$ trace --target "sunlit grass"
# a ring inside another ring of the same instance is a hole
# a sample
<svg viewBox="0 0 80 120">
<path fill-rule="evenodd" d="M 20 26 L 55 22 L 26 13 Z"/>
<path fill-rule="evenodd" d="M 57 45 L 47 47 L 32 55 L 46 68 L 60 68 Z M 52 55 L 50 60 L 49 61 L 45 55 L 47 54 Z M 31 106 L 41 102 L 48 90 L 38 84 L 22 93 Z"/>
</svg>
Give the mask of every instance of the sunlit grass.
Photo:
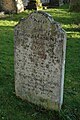
<svg viewBox="0 0 80 120">
<path fill-rule="evenodd" d="M 6 20 L 2 21 L 4 20 L 0 20 L 0 26 L 13 26 L 17 24 L 17 22 Z"/>
</svg>

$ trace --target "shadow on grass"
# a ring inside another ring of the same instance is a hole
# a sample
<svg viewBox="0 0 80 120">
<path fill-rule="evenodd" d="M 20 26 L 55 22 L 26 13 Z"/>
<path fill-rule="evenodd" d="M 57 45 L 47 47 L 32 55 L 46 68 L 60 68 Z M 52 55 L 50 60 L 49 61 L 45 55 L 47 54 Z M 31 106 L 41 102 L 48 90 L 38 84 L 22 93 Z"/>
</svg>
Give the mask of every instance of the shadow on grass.
<svg viewBox="0 0 80 120">
<path fill-rule="evenodd" d="M 5 17 L 0 18 L 0 20 L 5 20 L 12 21 L 16 21 L 16 22 L 23 18 L 28 16 L 33 10 L 31 11 L 32 10 L 27 10 L 23 12 L 18 14 L 8 14 L 3 16 Z"/>
<path fill-rule="evenodd" d="M 75 32 L 80 32 L 80 27 L 78 26 L 74 28 L 65 28 L 66 31 Z"/>
<path fill-rule="evenodd" d="M 60 23 L 65 25 L 70 24 L 79 24 L 80 18 L 80 13 L 72 13 L 68 11 L 69 6 L 68 8 L 69 5 L 64 5 L 66 6 L 62 5 L 64 6 L 59 7 L 55 9 L 56 8 L 52 9 L 48 9 L 43 11 L 47 12 L 52 15 L 53 18 Z M 20 21 L 21 18 L 23 18 L 27 17 L 30 13 L 34 11 L 35 10 L 30 11 L 32 10 L 27 10 L 23 12 L 18 14 L 9 14 L 6 18 L 6 15 L 4 18 L 0 18 L 0 20 L 4 20 L 13 21 L 17 22 Z"/>
</svg>

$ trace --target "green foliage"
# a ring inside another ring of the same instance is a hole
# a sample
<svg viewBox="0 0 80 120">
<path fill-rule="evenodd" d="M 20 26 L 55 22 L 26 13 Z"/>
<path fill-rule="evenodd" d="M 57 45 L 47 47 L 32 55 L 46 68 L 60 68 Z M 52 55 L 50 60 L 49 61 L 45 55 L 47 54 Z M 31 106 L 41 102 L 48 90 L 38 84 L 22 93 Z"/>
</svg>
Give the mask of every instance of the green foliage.
<svg viewBox="0 0 80 120">
<path fill-rule="evenodd" d="M 25 101 L 23 101 L 20 99 L 16 97 L 14 87 L 14 38 L 14 27 L 22 17 L 26 17 L 31 11 L 26 11 L 17 15 L 7 15 L 7 17 L 4 16 L 0 21 L 0 120 L 79 120 L 80 116 L 80 82 L 79 84 L 80 76 L 80 14 L 68 12 L 68 6 L 64 6 L 57 9 L 47 9 L 46 12 L 50 13 L 56 21 L 60 22 L 61 23 L 63 28 L 66 30 L 67 34 L 67 44 L 66 63 L 65 81 L 64 94 L 64 101 L 62 109 L 60 112 L 51 111 L 47 111 L 40 108 L 39 107 Z"/>
</svg>

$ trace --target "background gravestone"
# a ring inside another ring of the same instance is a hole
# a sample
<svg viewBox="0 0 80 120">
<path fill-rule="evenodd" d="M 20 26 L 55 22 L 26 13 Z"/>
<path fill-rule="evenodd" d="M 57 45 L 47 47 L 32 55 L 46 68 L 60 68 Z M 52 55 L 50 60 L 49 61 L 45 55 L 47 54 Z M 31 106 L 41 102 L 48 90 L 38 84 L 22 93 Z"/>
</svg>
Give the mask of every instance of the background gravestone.
<svg viewBox="0 0 80 120">
<path fill-rule="evenodd" d="M 0 0 L 1 11 L 4 11 L 6 13 L 19 13 L 23 11 L 24 11 L 24 7 L 23 2 L 22 0 Z"/>
<path fill-rule="evenodd" d="M 12 0 L 1 0 L 1 4 L 2 10 L 3 11 L 6 13 L 16 13 L 16 9 L 15 2 Z"/>
<path fill-rule="evenodd" d="M 64 73 L 65 56 L 66 42 L 66 35 L 64 30 L 60 27 L 59 23 L 55 22 L 52 17 L 48 14 L 43 12 L 37 11 L 39 12 L 36 11 L 28 16 L 28 17 L 22 20 L 21 20 L 19 24 L 15 26 L 15 87 L 16 95 L 23 99 L 27 100 L 38 105 L 40 105 L 48 109 L 56 109 L 56 110 L 60 109 L 63 101 L 63 93 Z"/>
</svg>

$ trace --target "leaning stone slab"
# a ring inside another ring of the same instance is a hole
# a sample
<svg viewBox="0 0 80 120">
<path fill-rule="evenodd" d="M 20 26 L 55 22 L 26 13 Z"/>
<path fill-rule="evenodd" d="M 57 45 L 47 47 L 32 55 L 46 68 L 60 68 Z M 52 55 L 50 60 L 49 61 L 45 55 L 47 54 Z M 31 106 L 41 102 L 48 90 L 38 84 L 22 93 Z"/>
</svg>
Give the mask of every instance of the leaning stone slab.
<svg viewBox="0 0 80 120">
<path fill-rule="evenodd" d="M 61 106 L 63 102 L 63 95 L 64 75 L 65 58 L 66 44 L 66 36 L 65 32 L 57 22 L 53 20 L 53 18 L 48 14 L 40 11 L 36 12 L 38 11 L 31 13 L 27 18 L 21 20 L 15 27 L 15 53 L 14 51 L 15 59 L 15 87 L 16 95 L 23 99 L 23 100 L 27 100 L 32 103 L 42 106 L 47 109 L 60 110 Z"/>
</svg>

